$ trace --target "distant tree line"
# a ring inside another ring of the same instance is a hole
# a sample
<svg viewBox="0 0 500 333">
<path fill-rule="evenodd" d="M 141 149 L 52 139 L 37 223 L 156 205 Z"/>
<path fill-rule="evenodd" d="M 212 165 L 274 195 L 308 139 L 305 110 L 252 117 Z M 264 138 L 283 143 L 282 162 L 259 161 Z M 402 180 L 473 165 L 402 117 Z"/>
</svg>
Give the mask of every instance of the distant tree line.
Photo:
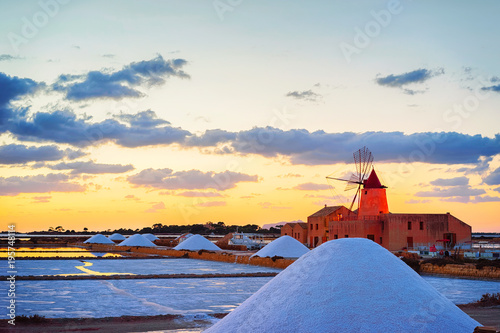
<svg viewBox="0 0 500 333">
<path fill-rule="evenodd" d="M 243 226 L 237 225 L 227 225 L 222 221 L 216 223 L 210 222 L 202 224 L 180 225 L 168 225 L 160 223 L 156 223 L 151 226 L 140 229 L 121 228 L 113 230 L 109 229 L 98 231 L 89 231 L 87 227 L 82 228 L 84 232 L 72 230 L 65 230 L 61 225 L 55 228 L 51 227 L 49 228 L 48 233 L 60 234 L 61 233 L 68 234 L 95 233 L 97 232 L 106 234 L 115 233 L 125 234 L 146 233 L 185 234 L 183 233 L 206 234 L 225 235 L 232 232 L 255 233 L 259 233 L 263 234 L 268 233 L 272 233 L 279 234 L 281 230 L 281 226 L 273 227 L 269 229 L 263 229 L 259 226 L 255 224 L 248 224 Z M 47 233 L 46 231 L 40 233 Z"/>
</svg>

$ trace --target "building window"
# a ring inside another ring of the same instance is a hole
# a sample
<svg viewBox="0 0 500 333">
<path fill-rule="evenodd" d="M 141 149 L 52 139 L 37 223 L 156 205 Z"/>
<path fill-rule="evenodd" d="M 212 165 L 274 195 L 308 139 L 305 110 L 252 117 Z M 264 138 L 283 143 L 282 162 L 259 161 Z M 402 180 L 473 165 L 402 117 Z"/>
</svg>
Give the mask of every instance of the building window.
<svg viewBox="0 0 500 333">
<path fill-rule="evenodd" d="M 334 237 L 334 239 L 338 239 L 338 234 L 335 234 Z"/>
<path fill-rule="evenodd" d="M 366 236 L 368 237 L 367 238 L 373 241 L 374 241 L 374 235 L 370 234 Z"/>
<path fill-rule="evenodd" d="M 381 229 L 383 232 L 384 228 L 384 221 L 381 221 Z"/>
<path fill-rule="evenodd" d="M 286 231 L 285 234 L 286 235 L 287 235 Z"/>
<path fill-rule="evenodd" d="M 300 233 L 297 234 L 297 239 L 300 239 Z"/>
<path fill-rule="evenodd" d="M 316 230 L 319 230 L 319 224 L 316 224 Z"/>
<path fill-rule="evenodd" d="M 422 221 L 420 221 L 420 230 L 424 230 L 424 222 Z"/>
<path fill-rule="evenodd" d="M 313 224 L 310 224 L 310 230 L 313 230 Z"/>
<path fill-rule="evenodd" d="M 380 244 L 382 244 L 382 237 L 380 237 Z"/>
<path fill-rule="evenodd" d="M 349 235 L 345 235 L 345 238 L 349 238 Z"/>
<path fill-rule="evenodd" d="M 365 191 L 365 195 L 367 195 L 367 191 Z"/>
<path fill-rule="evenodd" d="M 408 221 L 408 230 L 412 230 L 412 222 L 410 221 Z"/>
</svg>

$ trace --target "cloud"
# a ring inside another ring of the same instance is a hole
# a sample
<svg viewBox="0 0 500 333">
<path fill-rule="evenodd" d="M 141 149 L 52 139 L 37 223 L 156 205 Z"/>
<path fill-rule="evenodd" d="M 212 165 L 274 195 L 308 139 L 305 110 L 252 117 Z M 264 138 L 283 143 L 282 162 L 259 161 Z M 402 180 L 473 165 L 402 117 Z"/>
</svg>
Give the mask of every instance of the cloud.
<svg viewBox="0 0 500 333">
<path fill-rule="evenodd" d="M 303 175 L 299 174 L 287 173 L 289 174 L 278 175 L 279 178 L 297 178 L 304 177 Z"/>
<path fill-rule="evenodd" d="M 293 189 L 300 190 L 311 191 L 326 190 L 332 188 L 327 184 L 319 184 L 308 182 L 310 183 L 303 183 L 293 187 Z"/>
<path fill-rule="evenodd" d="M 481 89 L 487 91 L 500 92 L 500 84 L 496 85 L 486 87 L 482 87 Z"/>
<path fill-rule="evenodd" d="M 407 204 L 413 204 L 428 203 L 432 201 L 430 200 L 419 200 L 411 199 L 404 202 Z"/>
<path fill-rule="evenodd" d="M 490 156 L 488 157 L 484 156 L 480 156 L 477 163 L 475 167 L 471 168 L 461 168 L 456 171 L 459 172 L 464 172 L 467 174 L 480 174 L 488 170 L 490 162 L 494 159 Z"/>
<path fill-rule="evenodd" d="M 103 98 L 120 99 L 126 97 L 140 97 L 144 94 L 134 88 L 143 85 L 153 86 L 165 84 L 165 79 L 173 76 L 183 78 L 190 78 L 181 68 L 188 63 L 183 59 L 176 59 L 164 60 L 160 54 L 158 57 L 146 61 L 134 62 L 115 72 L 104 71 L 91 71 L 83 75 L 60 75 L 57 81 L 52 87 L 54 90 L 64 92 L 68 100 L 78 101 L 90 99 Z"/>
<path fill-rule="evenodd" d="M 496 188 L 493 190 L 496 191 L 500 193 L 500 187 Z"/>
<path fill-rule="evenodd" d="M 211 207 L 222 206 L 226 206 L 227 203 L 224 201 L 211 201 L 207 202 L 203 202 L 196 205 L 196 206 L 201 207 Z"/>
<path fill-rule="evenodd" d="M 316 93 L 311 90 L 307 90 L 305 91 L 293 91 L 289 92 L 284 96 L 289 97 L 290 97 L 301 100 L 314 101 L 315 101 L 322 96 Z"/>
<path fill-rule="evenodd" d="M 494 197 L 486 195 L 487 196 L 476 196 L 472 202 L 476 203 L 493 202 L 500 202 L 500 197 Z"/>
<path fill-rule="evenodd" d="M 401 87 L 408 84 L 415 83 L 422 83 L 426 81 L 435 76 L 440 75 L 444 73 L 444 69 L 441 68 L 436 70 L 431 70 L 423 68 L 412 71 L 397 75 L 391 74 L 384 77 L 376 77 L 376 83 L 382 86 L 395 87 Z"/>
<path fill-rule="evenodd" d="M 115 115 L 114 118 L 123 121 L 127 123 L 132 127 L 149 128 L 156 127 L 162 125 L 170 125 L 171 123 L 163 119 L 159 119 L 154 111 L 148 110 L 146 111 L 139 112 L 136 114 L 123 114 Z"/>
<path fill-rule="evenodd" d="M 257 203 L 264 209 L 271 209 L 275 210 L 286 209 L 291 209 L 292 207 L 283 206 L 279 206 L 272 204 L 274 203 L 268 202 L 259 202 L 261 203 Z"/>
<path fill-rule="evenodd" d="M 148 209 L 144 212 L 151 213 L 155 213 L 159 211 L 159 210 L 163 210 L 167 208 L 163 202 L 160 202 L 155 204 L 150 208 Z"/>
<path fill-rule="evenodd" d="M 71 174 L 95 174 L 118 173 L 123 173 L 134 169 L 133 165 L 108 164 L 104 164 L 96 163 L 92 161 L 85 161 L 87 162 L 80 161 L 75 162 L 67 163 L 60 163 L 55 165 L 47 166 L 51 169 L 56 170 L 71 170 Z"/>
<path fill-rule="evenodd" d="M 32 203 L 48 203 L 52 197 L 53 196 L 36 196 L 31 199 L 33 199 Z"/>
<path fill-rule="evenodd" d="M 474 189 L 469 186 L 453 186 L 455 187 L 444 188 L 446 189 L 439 188 L 435 188 L 431 191 L 425 191 L 417 192 L 414 196 L 421 197 L 461 197 L 476 196 L 481 195 L 487 193 L 482 189 Z"/>
<path fill-rule="evenodd" d="M 30 79 L 24 78 L 12 77 L 0 72 L 0 133 L 8 129 L 8 126 L 12 118 L 16 117 L 17 114 L 25 115 L 28 109 L 17 109 L 11 106 L 11 102 L 20 98 L 21 96 L 34 93 L 39 88 L 45 84 L 41 83 L 38 83 Z"/>
<path fill-rule="evenodd" d="M 185 142 L 185 146 L 192 146 L 203 147 L 216 146 L 217 144 L 232 141 L 236 139 L 237 133 L 227 131 L 218 129 L 208 130 L 203 133 L 203 134 L 198 136 L 194 135 L 187 138 Z"/>
<path fill-rule="evenodd" d="M 223 196 L 219 193 L 215 192 L 209 192 L 191 191 L 187 191 L 183 192 L 174 194 L 177 196 L 190 197 L 221 197 Z"/>
<path fill-rule="evenodd" d="M 438 186 L 465 186 L 469 184 L 469 179 L 466 177 L 457 177 L 453 178 L 449 178 L 447 179 L 439 178 L 435 180 L 430 182 L 431 185 Z"/>
<path fill-rule="evenodd" d="M 16 176 L 5 178 L 0 176 L 0 196 L 15 196 L 21 193 L 38 193 L 61 192 L 81 192 L 85 190 L 85 187 L 80 184 L 68 181 L 70 177 L 68 175 L 51 173 L 46 175 L 25 176 L 23 177 Z"/>
<path fill-rule="evenodd" d="M 9 55 L 10 54 L 0 54 L 0 61 L 9 61 L 19 59 L 21 59 L 21 57 Z"/>
<path fill-rule="evenodd" d="M 136 147 L 152 145 L 170 144 L 183 141 L 186 136 L 191 133 L 182 129 L 169 126 L 153 127 L 145 127 L 146 117 L 149 117 L 149 126 L 152 126 L 153 116 L 151 111 L 147 111 L 148 116 L 140 115 L 137 117 L 142 120 L 135 119 L 135 126 L 127 126 L 113 119 L 107 119 L 98 123 L 92 123 L 87 119 L 77 118 L 76 114 L 70 111 L 56 111 L 51 113 L 45 112 L 39 112 L 34 114 L 31 118 L 23 117 L 18 117 L 17 121 L 12 121 L 8 129 L 17 139 L 25 141 L 34 141 L 36 142 L 47 141 L 70 144 L 75 146 L 84 147 L 101 143 L 114 142 L 118 145 L 126 147 Z M 138 122 L 143 126 L 137 126 Z"/>
<path fill-rule="evenodd" d="M 475 163 L 480 156 L 492 156 L 500 153 L 500 134 L 496 134 L 494 138 L 483 137 L 479 135 L 473 136 L 454 132 L 405 134 L 401 132 L 327 133 L 323 131 L 310 132 L 303 129 L 294 129 L 286 131 L 271 127 L 264 127 L 238 132 L 236 138 L 230 143 L 234 152 L 245 154 L 257 154 L 265 157 L 288 156 L 292 164 L 318 165 L 339 162 L 352 163 L 352 153 L 361 147 L 366 146 L 373 152 L 377 162 L 397 162 L 406 161 L 410 163 L 416 161 L 420 162 L 452 164 Z"/>
<path fill-rule="evenodd" d="M 489 175 L 484 178 L 483 177 L 483 182 L 488 185 L 500 185 L 500 168 L 495 169 L 497 170 L 492 171 Z"/>
<path fill-rule="evenodd" d="M 134 195 L 126 195 L 124 198 L 126 199 L 133 200 L 137 201 L 141 199 L 139 198 Z"/>
<path fill-rule="evenodd" d="M 212 172 L 203 172 L 199 170 L 193 170 L 173 172 L 173 169 L 150 169 L 143 170 L 137 174 L 128 177 L 129 182 L 137 187 L 144 187 L 173 190 L 178 189 L 186 189 L 190 190 L 197 189 L 214 189 L 222 191 L 233 188 L 240 182 L 258 182 L 258 175 L 249 175 L 230 171 L 226 171 L 218 173 Z"/>
<path fill-rule="evenodd" d="M 459 197 L 454 197 L 444 198 L 440 199 L 440 201 L 447 202 L 455 202 L 464 203 L 468 203 L 471 201 L 469 196 L 457 196 Z"/>
<path fill-rule="evenodd" d="M 74 150 L 70 149 L 62 150 L 55 145 L 38 147 L 15 144 L 0 146 L 0 164 L 18 164 L 32 162 L 56 161 L 64 158 L 75 159 L 86 154 L 80 150 Z"/>
</svg>

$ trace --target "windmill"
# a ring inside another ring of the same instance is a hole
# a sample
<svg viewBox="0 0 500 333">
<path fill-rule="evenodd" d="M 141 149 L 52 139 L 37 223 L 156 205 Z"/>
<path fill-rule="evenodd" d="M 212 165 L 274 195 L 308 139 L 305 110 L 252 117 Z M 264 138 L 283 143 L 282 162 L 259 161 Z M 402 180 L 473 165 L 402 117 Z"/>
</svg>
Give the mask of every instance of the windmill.
<svg viewBox="0 0 500 333">
<path fill-rule="evenodd" d="M 352 173 L 349 179 L 338 178 L 329 176 L 325 178 L 332 180 L 346 182 L 345 192 L 356 189 L 352 202 L 349 208 L 351 212 L 357 198 L 358 202 L 358 209 L 359 207 L 359 199 L 360 201 L 362 187 L 369 174 L 372 169 L 373 156 L 371 152 L 368 148 L 364 147 L 353 153 L 353 154 L 356 173 Z"/>
</svg>

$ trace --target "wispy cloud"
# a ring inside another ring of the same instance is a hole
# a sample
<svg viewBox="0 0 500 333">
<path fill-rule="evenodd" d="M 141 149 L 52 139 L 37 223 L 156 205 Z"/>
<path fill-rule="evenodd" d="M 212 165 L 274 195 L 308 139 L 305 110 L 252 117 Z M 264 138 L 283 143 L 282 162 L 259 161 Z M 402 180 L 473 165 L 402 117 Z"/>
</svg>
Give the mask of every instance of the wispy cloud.
<svg viewBox="0 0 500 333">
<path fill-rule="evenodd" d="M 310 183 L 303 183 L 293 187 L 293 189 L 300 190 L 311 191 L 326 190 L 332 188 L 327 184 L 319 184 L 308 182 Z"/>
<path fill-rule="evenodd" d="M 144 187 L 173 190 L 178 189 L 186 189 L 190 190 L 197 189 L 208 189 L 225 190 L 233 188 L 240 182 L 258 182 L 258 175 L 249 175 L 230 171 L 226 171 L 218 173 L 214 172 L 204 172 L 197 170 L 179 171 L 175 172 L 171 169 L 150 169 L 143 170 L 137 174 L 127 177 L 129 182 L 137 187 Z"/>
<path fill-rule="evenodd" d="M 63 150 L 54 145 L 37 147 L 15 144 L 0 146 L 0 164 L 18 164 L 32 162 L 40 162 L 60 160 L 64 158 L 73 159 L 83 156 L 86 154 L 80 150 L 75 150 L 69 149 Z"/>
<path fill-rule="evenodd" d="M 453 178 L 446 178 L 448 179 L 439 178 L 435 180 L 430 182 L 431 185 L 438 186 L 465 186 L 469 184 L 469 179 L 466 177 L 457 177 Z"/>
<path fill-rule="evenodd" d="M 403 87 L 410 84 L 419 84 L 424 82 L 434 77 L 439 75 L 444 74 L 444 69 L 440 68 L 435 70 L 421 68 L 416 70 L 399 74 L 391 74 L 382 77 L 378 77 L 375 79 L 377 84 L 382 86 L 391 87 L 402 88 L 404 93 L 412 95 L 422 93 L 426 90 L 416 90 Z"/>
<path fill-rule="evenodd" d="M 154 204 L 153 205 L 153 206 L 145 211 L 147 213 L 155 213 L 161 210 L 167 209 L 164 203 L 163 202 L 159 202 Z"/>
<path fill-rule="evenodd" d="M 288 92 L 285 96 L 287 97 L 291 97 L 299 100 L 314 101 L 318 101 L 316 100 L 322 96 L 318 94 L 311 90 L 306 90 L 304 91 L 292 91 Z"/>
<path fill-rule="evenodd" d="M 106 164 L 96 163 L 92 161 L 76 161 L 78 162 L 65 163 L 61 163 L 53 165 L 47 165 L 50 169 L 57 170 L 71 170 L 71 174 L 96 174 L 119 173 L 123 173 L 134 169 L 133 165 Z"/>
<path fill-rule="evenodd" d="M 69 182 L 70 177 L 68 175 L 60 174 L 50 174 L 46 175 L 25 176 L 23 177 L 16 176 L 4 178 L 5 177 L 0 177 L 0 196 L 15 196 L 21 193 L 38 193 L 61 192 L 81 192 L 86 189 L 83 185 L 73 182 Z"/>
</svg>

